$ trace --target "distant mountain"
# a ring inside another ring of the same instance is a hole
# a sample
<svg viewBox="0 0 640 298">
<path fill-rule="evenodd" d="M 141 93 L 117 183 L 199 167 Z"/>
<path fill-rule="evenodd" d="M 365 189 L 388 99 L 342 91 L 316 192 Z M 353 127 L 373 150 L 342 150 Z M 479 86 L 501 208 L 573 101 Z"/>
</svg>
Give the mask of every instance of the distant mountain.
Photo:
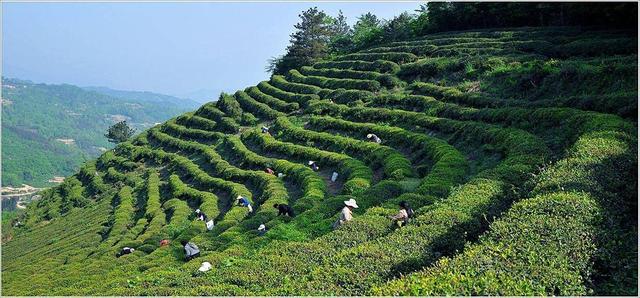
<svg viewBox="0 0 640 298">
<path fill-rule="evenodd" d="M 75 172 L 83 161 L 96 157 L 106 150 L 113 147 L 103 135 L 109 125 L 125 119 L 136 128 L 138 132 L 187 111 L 193 110 L 198 106 L 196 102 L 148 92 L 134 92 L 113 90 L 105 88 L 93 91 L 70 85 L 55 85 L 37 84 L 29 81 L 14 79 L 3 79 L 2 94 L 2 185 L 18 186 L 23 183 L 39 187 L 53 185 L 49 180 L 57 176 L 66 176 Z"/>
<path fill-rule="evenodd" d="M 83 87 L 83 89 L 122 99 L 134 100 L 147 102 L 160 103 L 171 105 L 176 105 L 187 106 L 192 108 L 196 108 L 201 105 L 201 103 L 191 99 L 185 98 L 180 98 L 173 96 L 161 94 L 145 91 L 131 91 L 117 90 L 106 87 Z"/>
<path fill-rule="evenodd" d="M 195 91 L 179 94 L 175 94 L 175 96 L 182 98 L 187 98 L 191 99 L 200 103 L 204 103 L 213 101 L 217 100 L 222 90 L 204 89 L 200 89 Z"/>
</svg>

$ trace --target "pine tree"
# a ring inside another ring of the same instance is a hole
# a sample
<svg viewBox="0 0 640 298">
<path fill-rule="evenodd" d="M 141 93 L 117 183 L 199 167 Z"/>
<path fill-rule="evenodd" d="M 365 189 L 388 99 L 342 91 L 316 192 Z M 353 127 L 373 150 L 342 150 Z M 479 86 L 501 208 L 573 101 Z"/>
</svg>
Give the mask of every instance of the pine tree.
<svg viewBox="0 0 640 298">
<path fill-rule="evenodd" d="M 301 21 L 293 26 L 297 31 L 290 35 L 290 43 L 284 56 L 270 59 L 270 65 L 266 70 L 271 70 L 277 74 L 285 74 L 288 70 L 311 64 L 317 60 L 326 57 L 329 51 L 329 41 L 332 34 L 331 25 L 333 20 L 327 14 L 315 7 L 313 7 L 299 15 Z"/>
<path fill-rule="evenodd" d="M 360 49 L 364 48 L 373 44 L 381 41 L 383 32 L 382 29 L 382 25 L 383 23 L 378 17 L 371 13 L 367 13 L 360 16 L 353 29 L 353 41 L 356 49 Z"/>
<path fill-rule="evenodd" d="M 340 10 L 337 16 L 333 20 L 331 27 L 332 34 L 330 42 L 330 49 L 331 53 L 339 54 L 343 54 L 349 52 L 353 49 L 353 43 L 352 39 L 353 35 L 353 32 L 346 20 L 346 18 Z"/>
<path fill-rule="evenodd" d="M 104 136 L 108 138 L 108 141 L 117 144 L 123 142 L 127 140 L 135 133 L 135 129 L 129 127 L 126 121 L 122 121 L 113 125 L 108 128 L 108 132 Z"/>
</svg>

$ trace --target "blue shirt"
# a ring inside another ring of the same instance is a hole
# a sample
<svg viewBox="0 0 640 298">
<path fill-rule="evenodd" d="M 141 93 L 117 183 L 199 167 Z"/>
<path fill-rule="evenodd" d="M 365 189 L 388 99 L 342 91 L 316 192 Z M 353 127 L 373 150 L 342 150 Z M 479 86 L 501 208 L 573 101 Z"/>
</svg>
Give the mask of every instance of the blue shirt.
<svg viewBox="0 0 640 298">
<path fill-rule="evenodd" d="M 242 205 L 246 207 L 247 206 L 251 203 L 246 199 L 247 198 L 242 197 L 239 199 Z"/>
</svg>

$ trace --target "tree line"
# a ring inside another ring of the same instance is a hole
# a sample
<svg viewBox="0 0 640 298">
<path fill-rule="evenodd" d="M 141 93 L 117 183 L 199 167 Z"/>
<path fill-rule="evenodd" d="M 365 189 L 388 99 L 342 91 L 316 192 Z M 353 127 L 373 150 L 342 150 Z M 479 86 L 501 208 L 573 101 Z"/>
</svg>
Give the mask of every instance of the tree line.
<svg viewBox="0 0 640 298">
<path fill-rule="evenodd" d="M 297 30 L 290 35 L 291 39 L 284 55 L 271 58 L 268 62 L 267 71 L 276 74 L 285 74 L 290 70 L 338 55 L 363 49 L 376 44 L 412 39 L 427 34 L 444 31 L 490 28 L 531 26 L 595 26 L 605 28 L 614 28 L 637 29 L 637 3 L 633 2 L 588 3 L 584 2 L 562 3 L 536 2 L 501 3 L 495 2 L 430 2 L 421 5 L 413 12 L 404 12 L 389 20 L 382 19 L 371 13 L 366 13 L 358 17 L 354 25 L 350 26 L 341 11 L 334 18 L 316 7 L 310 8 L 299 15 L 301 21 L 293 27 Z"/>
</svg>

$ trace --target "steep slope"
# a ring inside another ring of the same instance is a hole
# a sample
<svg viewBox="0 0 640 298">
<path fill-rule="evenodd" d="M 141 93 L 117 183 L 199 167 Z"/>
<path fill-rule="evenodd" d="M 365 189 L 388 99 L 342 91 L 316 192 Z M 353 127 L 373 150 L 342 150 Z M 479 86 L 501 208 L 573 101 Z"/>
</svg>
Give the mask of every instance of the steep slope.
<svg viewBox="0 0 640 298">
<path fill-rule="evenodd" d="M 13 79 L 3 79 L 3 112 L 2 116 L 3 164 L 2 184 L 18 186 L 24 183 L 40 187 L 54 185 L 46 181 L 56 176 L 69 176 L 77 171 L 81 163 L 98 156 L 105 151 L 113 147 L 103 135 L 109 125 L 121 120 L 126 120 L 140 131 L 188 110 L 196 106 L 171 102 L 166 98 L 161 102 L 131 97 L 114 97 L 92 92 L 70 85 L 48 85 Z"/>
<path fill-rule="evenodd" d="M 30 206 L 13 240 L 3 245 L 3 293 L 11 295 L 248 295 L 481 294 L 532 295 L 637 294 L 637 251 L 637 122 L 637 74 L 628 67 L 637 64 L 637 37 L 621 31 L 586 31 L 576 28 L 520 28 L 443 33 L 405 42 L 388 44 L 314 64 L 239 91 L 154 127 L 83 166 L 80 172 Z M 410 202 L 417 215 L 407 227 L 395 228 L 387 217 L 394 214 L 400 201 Z M 354 220 L 335 230 L 331 228 L 344 201 L 353 198 L 359 203 Z M 186 263 L 179 241 L 188 239 L 200 247 L 203 255 Z M 207 231 L 203 222 L 195 220 L 194 209 L 199 208 L 216 221 L 215 229 Z M 295 209 L 295 218 L 278 217 L 274 203 L 287 203 Z M 238 194 L 249 198 L 255 208 L 253 214 L 234 203 Z M 115 254 L 124 246 L 138 248 L 134 253 L 117 258 Z M 206 260 L 215 268 L 203 274 L 196 269 Z M 382 144 L 366 141 L 369 132 L 382 138 Z M 282 178 L 265 173 L 267 166 L 286 176 Z M 264 222 L 269 231 L 261 237 L 256 228 Z M 308 159 L 319 163 L 319 172 L 307 166 Z M 160 239 L 171 239 L 171 246 L 159 247 Z M 262 125 L 270 126 L 270 135 L 259 132 Z M 340 174 L 336 183 L 329 180 L 334 171 Z"/>
</svg>

